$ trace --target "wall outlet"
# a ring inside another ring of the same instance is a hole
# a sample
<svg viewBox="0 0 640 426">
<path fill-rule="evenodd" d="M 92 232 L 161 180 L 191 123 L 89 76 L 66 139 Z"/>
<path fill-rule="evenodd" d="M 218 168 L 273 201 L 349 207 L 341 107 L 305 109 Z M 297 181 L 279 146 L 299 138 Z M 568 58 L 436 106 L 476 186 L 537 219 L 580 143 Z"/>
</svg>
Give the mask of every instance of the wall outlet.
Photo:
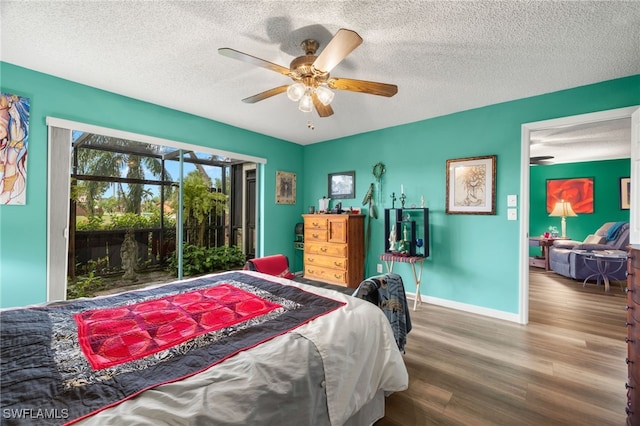
<svg viewBox="0 0 640 426">
<path fill-rule="evenodd" d="M 382 273 L 383 271 L 383 269 L 382 264 L 377 264 L 377 273 Z"/>
</svg>

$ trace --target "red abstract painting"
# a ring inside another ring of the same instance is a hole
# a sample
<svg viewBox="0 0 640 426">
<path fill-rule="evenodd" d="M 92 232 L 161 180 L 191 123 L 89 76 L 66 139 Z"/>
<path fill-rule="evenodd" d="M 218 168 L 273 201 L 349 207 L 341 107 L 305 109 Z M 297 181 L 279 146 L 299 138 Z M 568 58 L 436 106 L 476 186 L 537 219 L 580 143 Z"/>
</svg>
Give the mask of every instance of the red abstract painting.
<svg viewBox="0 0 640 426">
<path fill-rule="evenodd" d="M 546 205 L 547 213 L 551 213 L 556 203 L 560 201 L 570 202 L 575 213 L 580 214 L 594 213 L 594 178 L 573 178 L 571 179 L 553 179 L 547 180 L 546 197 Z"/>
</svg>

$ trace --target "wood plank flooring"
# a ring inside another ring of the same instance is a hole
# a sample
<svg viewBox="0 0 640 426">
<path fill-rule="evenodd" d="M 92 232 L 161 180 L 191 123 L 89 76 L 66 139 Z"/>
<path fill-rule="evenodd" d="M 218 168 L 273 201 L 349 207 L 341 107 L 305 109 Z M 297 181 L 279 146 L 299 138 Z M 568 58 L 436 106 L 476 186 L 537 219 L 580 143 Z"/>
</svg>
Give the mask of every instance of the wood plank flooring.
<svg viewBox="0 0 640 426">
<path fill-rule="evenodd" d="M 413 330 L 409 333 L 404 357 L 409 373 L 410 383 L 408 391 L 393 394 L 386 400 L 386 416 L 374 426 L 471 425 L 625 425 L 627 367 L 625 361 L 627 353 L 625 340 L 626 296 L 618 283 L 612 283 L 610 293 L 605 295 L 603 286 L 589 285 L 583 289 L 582 283 L 536 268 L 530 268 L 530 322 L 527 326 L 425 304 L 412 313 Z"/>
</svg>

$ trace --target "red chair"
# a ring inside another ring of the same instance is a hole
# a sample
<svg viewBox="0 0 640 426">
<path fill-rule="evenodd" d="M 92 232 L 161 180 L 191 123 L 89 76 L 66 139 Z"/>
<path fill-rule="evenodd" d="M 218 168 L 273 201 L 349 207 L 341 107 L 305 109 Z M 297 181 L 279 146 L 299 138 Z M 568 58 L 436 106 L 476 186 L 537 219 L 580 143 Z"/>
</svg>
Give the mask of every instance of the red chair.
<svg viewBox="0 0 640 426">
<path fill-rule="evenodd" d="M 290 272 L 288 258 L 281 254 L 277 254 L 258 258 L 250 259 L 245 264 L 243 269 L 248 270 L 255 271 L 278 277 L 290 279 L 294 278 L 296 275 Z"/>
</svg>

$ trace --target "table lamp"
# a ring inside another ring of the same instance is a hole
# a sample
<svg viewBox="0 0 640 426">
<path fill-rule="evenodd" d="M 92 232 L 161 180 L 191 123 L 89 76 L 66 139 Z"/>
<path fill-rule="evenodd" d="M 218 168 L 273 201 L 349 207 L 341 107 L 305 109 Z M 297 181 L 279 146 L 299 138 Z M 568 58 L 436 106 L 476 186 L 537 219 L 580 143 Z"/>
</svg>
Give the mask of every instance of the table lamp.
<svg viewBox="0 0 640 426">
<path fill-rule="evenodd" d="M 577 215 L 572 208 L 571 203 L 563 200 L 557 202 L 554 207 L 552 211 L 549 215 L 551 217 L 561 217 L 562 238 L 566 238 L 566 217 L 569 216 L 573 217 Z"/>
</svg>

